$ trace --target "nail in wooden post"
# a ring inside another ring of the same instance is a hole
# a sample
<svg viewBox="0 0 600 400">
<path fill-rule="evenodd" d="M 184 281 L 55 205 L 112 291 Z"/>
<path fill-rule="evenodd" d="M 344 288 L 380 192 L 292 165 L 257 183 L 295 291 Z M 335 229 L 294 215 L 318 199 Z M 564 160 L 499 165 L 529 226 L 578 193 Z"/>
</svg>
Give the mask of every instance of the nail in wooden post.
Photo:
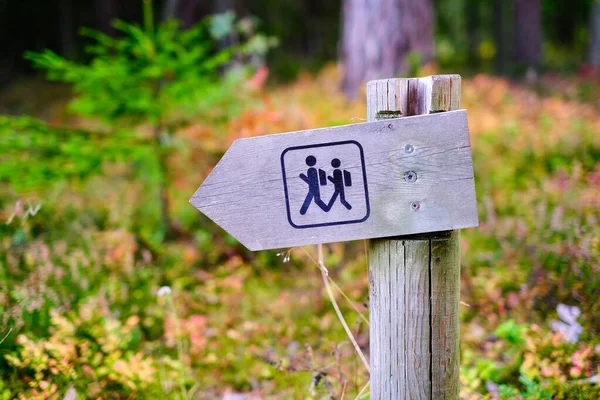
<svg viewBox="0 0 600 400">
<path fill-rule="evenodd" d="M 459 231 L 447 232 L 373 240 L 369 240 L 371 399 L 436 399 L 459 399 L 459 318 L 460 264 Z M 460 108 L 460 89 L 461 79 L 459 75 L 439 75 L 422 78 L 373 80 L 367 84 L 367 121 L 455 110 Z M 404 149 L 406 154 L 399 161 L 419 177 L 420 170 L 411 169 L 410 156 L 426 150 L 407 142 Z M 417 212 L 427 199 L 398 199 Z M 381 149 L 397 153 L 397 149 Z"/>
</svg>

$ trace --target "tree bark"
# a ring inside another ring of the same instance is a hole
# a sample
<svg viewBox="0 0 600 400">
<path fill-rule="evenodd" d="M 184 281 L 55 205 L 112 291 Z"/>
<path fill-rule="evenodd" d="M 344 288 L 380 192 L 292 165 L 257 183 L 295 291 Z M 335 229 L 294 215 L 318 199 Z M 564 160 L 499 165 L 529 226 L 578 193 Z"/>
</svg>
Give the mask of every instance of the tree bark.
<svg viewBox="0 0 600 400">
<path fill-rule="evenodd" d="M 590 28 L 590 37 L 588 59 L 588 63 L 592 66 L 597 70 L 600 66 L 600 1 L 596 0 L 592 7 L 591 15 Z"/>
<path fill-rule="evenodd" d="M 514 4 L 515 20 L 515 61 L 519 66 L 538 68 L 541 63 L 542 32 L 541 25 L 541 15 L 540 0 L 515 0 Z"/>
<path fill-rule="evenodd" d="M 433 57 L 433 40 L 434 16 L 432 0 L 345 0 L 343 10 L 342 55 L 345 72 L 343 86 L 346 95 L 351 98 L 356 96 L 358 87 L 365 81 L 378 78 L 393 77 L 399 72 L 407 69 L 406 56 L 411 52 L 418 52 L 423 62 L 430 61 Z"/>
</svg>

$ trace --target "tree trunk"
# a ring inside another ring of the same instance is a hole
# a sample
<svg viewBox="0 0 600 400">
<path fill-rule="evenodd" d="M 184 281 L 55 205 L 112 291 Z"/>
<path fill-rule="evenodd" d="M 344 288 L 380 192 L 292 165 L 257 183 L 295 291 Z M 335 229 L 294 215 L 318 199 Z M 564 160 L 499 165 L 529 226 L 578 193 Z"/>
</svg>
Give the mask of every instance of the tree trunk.
<svg viewBox="0 0 600 400">
<path fill-rule="evenodd" d="M 600 1 L 596 0 L 592 7 L 590 26 L 590 39 L 589 46 L 588 63 L 592 66 L 597 70 L 600 66 Z"/>
<path fill-rule="evenodd" d="M 541 16 L 540 0 L 515 0 L 514 4 L 515 20 L 515 59 L 518 66 L 537 68 L 541 63 L 541 47 L 542 43 Z"/>
<path fill-rule="evenodd" d="M 179 15 L 179 6 L 180 0 L 166 0 L 163 9 L 161 18 L 164 22 L 165 21 L 169 19 L 178 19 Z"/>
<path fill-rule="evenodd" d="M 183 27 L 187 29 L 192 27 L 198 19 L 196 15 L 196 9 L 198 5 L 198 0 L 183 0 L 181 22 L 183 23 Z"/>
<path fill-rule="evenodd" d="M 97 23 L 97 28 L 103 32 L 109 34 L 114 35 L 116 32 L 112 25 L 112 21 L 118 17 L 117 6 L 114 0 L 95 0 L 96 15 Z"/>
<path fill-rule="evenodd" d="M 505 42 L 505 30 L 503 14 L 504 7 L 503 9 L 504 0 L 494 0 L 493 10 L 494 16 L 494 35 L 497 49 L 495 57 L 495 65 L 496 73 L 503 75 L 505 72 L 505 61 L 506 57 Z"/>
<path fill-rule="evenodd" d="M 480 41 L 481 31 L 480 24 L 481 20 L 480 5 L 481 4 L 479 0 L 465 0 L 464 6 L 466 24 L 467 55 L 469 64 L 472 66 L 476 66 L 479 64 L 480 60 L 478 53 L 478 48 Z M 495 0 L 499 2 L 503 0 Z"/>
<path fill-rule="evenodd" d="M 61 45 L 60 48 L 61 54 L 66 57 L 70 57 L 73 50 L 75 41 L 74 37 L 72 5 L 70 0 L 60 0 L 59 5 L 60 37 L 60 41 Z"/>
<path fill-rule="evenodd" d="M 419 52 L 422 62 L 430 61 L 433 57 L 433 39 L 434 17 L 432 0 L 344 0 L 342 56 L 345 70 L 343 87 L 346 94 L 350 99 L 356 96 L 358 87 L 367 80 L 394 77 L 398 72 L 407 70 L 407 55 L 411 52 Z"/>
<path fill-rule="evenodd" d="M 223 13 L 230 10 L 234 10 L 234 8 L 233 4 L 231 0 L 218 0 L 213 4 L 214 13 L 219 14 L 219 13 Z"/>
</svg>

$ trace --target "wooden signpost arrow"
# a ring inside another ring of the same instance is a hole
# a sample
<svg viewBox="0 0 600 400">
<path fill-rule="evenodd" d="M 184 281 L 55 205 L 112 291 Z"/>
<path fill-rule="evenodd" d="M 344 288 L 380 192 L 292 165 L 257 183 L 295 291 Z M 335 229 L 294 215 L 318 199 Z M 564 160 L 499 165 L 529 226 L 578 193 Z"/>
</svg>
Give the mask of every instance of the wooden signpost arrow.
<svg viewBox="0 0 600 400">
<path fill-rule="evenodd" d="M 367 84 L 367 123 L 236 140 L 189 202 L 251 250 L 259 250 L 362 239 L 369 239 L 370 399 L 459 399 L 459 324 L 460 268 L 459 229 L 478 226 L 473 170 L 466 112 L 460 109 L 460 75 L 439 75 L 422 78 L 373 80 Z"/>
<path fill-rule="evenodd" d="M 251 250 L 259 250 L 458 229 L 477 226 L 474 182 L 466 112 L 460 111 L 302 131 L 236 140 L 190 200 L 193 205 Z"/>
</svg>

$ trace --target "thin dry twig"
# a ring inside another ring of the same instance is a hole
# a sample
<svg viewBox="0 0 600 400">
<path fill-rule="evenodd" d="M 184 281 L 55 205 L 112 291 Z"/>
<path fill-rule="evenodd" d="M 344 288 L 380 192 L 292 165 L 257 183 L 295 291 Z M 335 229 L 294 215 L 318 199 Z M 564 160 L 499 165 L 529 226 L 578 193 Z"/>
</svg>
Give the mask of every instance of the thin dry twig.
<svg viewBox="0 0 600 400">
<path fill-rule="evenodd" d="M 327 274 L 328 279 L 331 284 L 344 298 L 350 305 L 358 314 L 362 321 L 368 326 L 370 325 L 369 321 L 359 309 L 355 302 L 347 296 L 343 290 L 339 287 L 331 277 Z M 302 248 L 306 255 L 321 269 L 323 268 L 319 264 L 308 252 L 305 248 Z"/>
<path fill-rule="evenodd" d="M 13 328 L 10 328 L 9 330 L 4 337 L 0 340 L 0 344 L 3 343 L 10 334 L 12 332 Z"/>
<path fill-rule="evenodd" d="M 355 398 L 355 400 L 359 400 L 365 391 L 369 386 L 370 385 L 370 381 L 369 380 L 357 395 Z"/>
<path fill-rule="evenodd" d="M 322 243 L 317 245 L 318 255 L 318 264 L 321 270 L 323 281 L 328 295 L 338 317 L 346 332 L 349 339 L 353 345 L 357 353 L 364 365 L 366 369 L 370 372 L 369 364 L 355 339 L 340 310 L 332 290 L 329 282 L 329 278 L 327 269 L 324 264 L 323 251 Z"/>
</svg>

